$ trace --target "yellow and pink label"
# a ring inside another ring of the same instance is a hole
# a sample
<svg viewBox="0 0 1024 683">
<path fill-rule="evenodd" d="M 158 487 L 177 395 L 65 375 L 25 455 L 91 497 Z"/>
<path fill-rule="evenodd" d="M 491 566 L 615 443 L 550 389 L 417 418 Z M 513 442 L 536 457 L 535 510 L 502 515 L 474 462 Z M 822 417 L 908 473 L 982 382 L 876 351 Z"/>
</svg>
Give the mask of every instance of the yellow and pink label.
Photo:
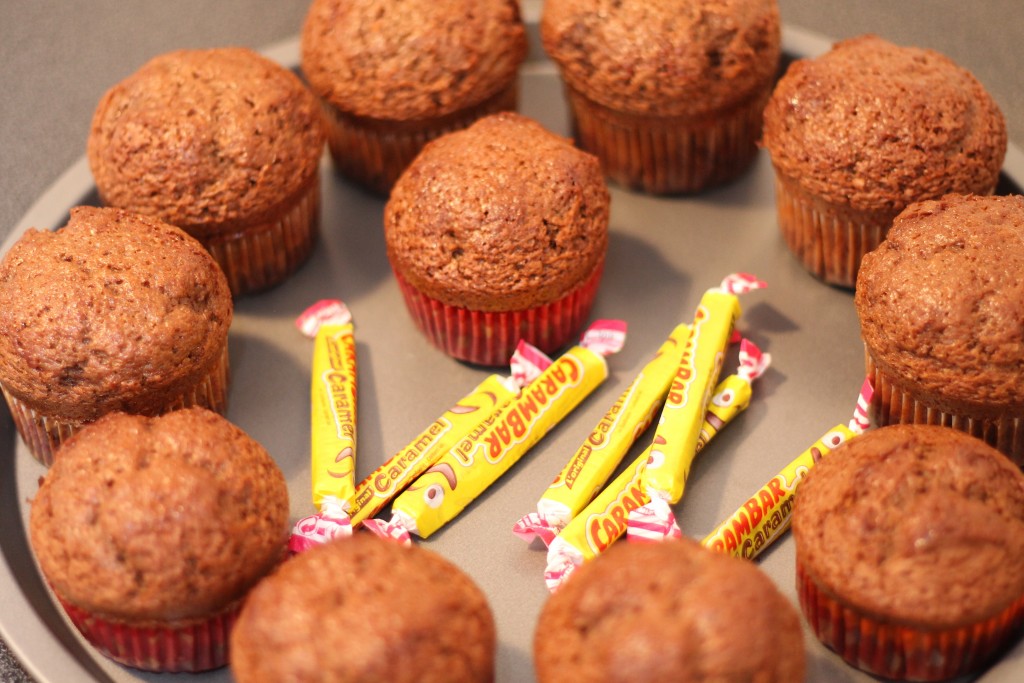
<svg viewBox="0 0 1024 683">
<path fill-rule="evenodd" d="M 392 513 L 411 532 L 425 539 L 454 518 L 470 503 L 513 466 L 535 444 L 608 377 L 608 366 L 602 355 L 582 346 L 575 346 L 561 356 L 517 396 L 504 404 L 455 446 L 443 455 L 393 502 Z"/>
<path fill-rule="evenodd" d="M 312 366 L 311 401 L 311 461 L 313 502 L 318 510 L 325 496 L 335 497 L 345 511 L 351 510 L 355 494 L 356 422 L 357 381 L 356 353 L 353 324 L 349 323 L 339 324 L 326 323 L 320 326 L 315 336 Z"/>
<path fill-rule="evenodd" d="M 684 348 L 681 360 L 662 409 L 655 435 L 651 459 L 643 474 L 643 486 L 651 497 L 657 497 L 672 503 L 678 502 L 683 494 L 687 477 L 695 455 L 706 410 L 722 369 L 725 354 L 741 311 L 738 299 L 733 293 L 715 289 L 706 292 L 697 308 L 690 335 Z"/>
<path fill-rule="evenodd" d="M 604 551 L 626 532 L 629 513 L 651 501 L 650 497 L 642 485 L 644 470 L 650 466 L 655 444 L 652 444 L 606 487 L 560 534 L 566 542 L 578 547 L 583 557 L 589 559 Z M 723 398 L 717 403 L 711 402 L 708 411 L 708 418 L 703 422 L 701 432 L 705 437 L 696 444 L 697 453 L 727 424 L 749 406 L 752 393 L 750 381 L 737 375 L 731 375 L 721 382 L 714 396 Z"/>
<path fill-rule="evenodd" d="M 500 406 L 514 398 L 516 394 L 509 381 L 497 375 L 490 375 L 469 394 L 461 399 L 436 420 L 429 425 L 407 445 L 357 485 L 351 517 L 351 524 L 356 525 L 377 513 L 419 476 L 425 472 L 445 453 L 454 448 Z"/>
<path fill-rule="evenodd" d="M 873 391 L 870 382 L 866 380 L 861 388 L 853 418 L 847 425 L 839 424 L 822 436 L 745 501 L 738 509 L 702 540 L 703 545 L 713 550 L 752 560 L 789 528 L 796 491 L 803 476 L 823 458 L 840 445 L 864 432 L 869 426 L 868 409 Z"/>
<path fill-rule="evenodd" d="M 681 324 L 675 328 L 657 352 L 604 415 L 538 501 L 537 510 L 553 527 L 560 528 L 583 509 L 606 483 L 631 447 L 652 422 L 656 413 L 663 404 L 689 333 L 689 324 Z"/>
</svg>

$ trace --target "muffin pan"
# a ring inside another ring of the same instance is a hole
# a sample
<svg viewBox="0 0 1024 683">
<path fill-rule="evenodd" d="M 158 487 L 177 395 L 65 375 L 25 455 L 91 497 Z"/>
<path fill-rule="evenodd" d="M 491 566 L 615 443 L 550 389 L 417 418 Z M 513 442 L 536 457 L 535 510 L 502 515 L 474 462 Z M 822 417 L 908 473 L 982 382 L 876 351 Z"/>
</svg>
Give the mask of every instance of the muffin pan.
<svg viewBox="0 0 1024 683">
<path fill-rule="evenodd" d="M 630 325 L 625 349 L 609 359 L 611 377 L 496 484 L 444 529 L 422 543 L 446 556 L 469 573 L 487 593 L 497 620 L 499 646 L 496 679 L 499 683 L 533 682 L 532 639 L 537 614 L 548 594 L 543 578 L 547 552 L 539 542 L 529 546 L 510 532 L 514 522 L 535 507 L 537 499 L 606 410 L 678 322 L 690 320 L 702 293 L 732 272 L 749 271 L 769 283 L 767 289 L 742 295 L 744 313 L 737 328 L 773 357 L 769 371 L 755 383 L 753 403 L 697 457 L 684 497 L 674 508 L 683 534 L 700 539 L 786 464 L 836 424 L 849 422 L 864 375 L 863 353 L 851 291 L 826 285 L 809 275 L 786 248 L 776 225 L 771 166 L 763 150 L 750 171 L 728 186 L 694 196 L 649 197 L 612 185 L 611 237 L 607 267 L 591 318 L 621 318 Z M 228 417 L 260 442 L 277 459 L 289 480 L 293 520 L 312 512 L 309 478 L 309 375 L 312 344 L 295 329 L 292 321 L 306 306 L 321 298 L 342 298 L 352 310 L 356 326 L 359 379 L 357 476 L 363 477 L 400 448 L 491 371 L 457 362 L 433 348 L 419 333 L 407 313 L 387 263 L 381 229 L 384 202 L 339 178 L 324 155 L 322 236 L 310 261 L 277 289 L 239 299 L 229 341 L 232 375 Z M 28 504 L 44 471 L 19 441 L 5 407 L 0 419 L 0 632 L 37 681 L 187 681 L 198 683 L 232 680 L 228 669 L 196 676 L 147 674 L 114 665 L 84 644 L 57 608 L 38 575 L 25 534 Z M 553 65 L 542 56 L 534 33 L 531 56 L 522 69 L 520 111 L 559 133 L 570 134 L 560 81 Z M 2 247 L 3 252 L 29 227 L 52 228 L 63 224 L 72 205 L 98 202 L 84 158 L 72 166 L 35 204 Z M 876 681 L 847 666 L 805 630 L 809 681 Z M 786 535 L 757 560 L 787 596 L 796 601 L 792 540 Z M 977 679 L 986 683 L 1019 680 L 1024 674 L 1024 644 L 1019 643 Z M 786 26 L 782 35 L 787 56 L 815 56 L 829 48 L 829 40 Z M 1011 144 L 998 192 L 1019 194 L 1024 178 L 1024 155 Z M 298 40 L 270 47 L 266 54 L 290 67 L 298 63 Z M 632 450 L 630 460 L 649 442 L 649 433 Z M 735 368 L 735 353 L 728 356 L 724 374 Z"/>
</svg>

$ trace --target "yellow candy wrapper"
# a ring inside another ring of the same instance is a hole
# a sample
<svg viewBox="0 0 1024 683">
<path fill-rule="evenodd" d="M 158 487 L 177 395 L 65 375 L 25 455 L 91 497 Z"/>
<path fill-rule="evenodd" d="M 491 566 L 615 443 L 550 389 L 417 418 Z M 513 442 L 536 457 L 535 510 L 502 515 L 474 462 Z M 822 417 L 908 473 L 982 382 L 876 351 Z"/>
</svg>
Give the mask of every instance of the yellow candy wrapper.
<svg viewBox="0 0 1024 683">
<path fill-rule="evenodd" d="M 853 418 L 846 424 L 836 425 L 784 468 L 703 539 L 702 545 L 713 550 L 751 559 L 757 556 L 789 528 L 794 498 L 799 483 L 808 470 L 839 445 L 863 433 L 869 426 L 868 409 L 873 391 L 870 381 L 866 380 L 861 388 Z"/>
<path fill-rule="evenodd" d="M 656 447 L 652 450 L 651 461 L 644 470 L 642 484 L 650 497 L 675 504 L 682 498 L 686 478 L 696 452 L 700 430 L 712 393 L 718 382 L 725 353 L 741 312 L 738 294 L 764 287 L 764 283 L 749 275 L 737 274 L 725 278 L 719 287 L 708 290 L 702 297 L 696 311 L 689 338 L 660 416 L 654 439 Z"/>
<path fill-rule="evenodd" d="M 554 426 L 562 420 L 608 377 L 608 367 L 604 356 L 620 350 L 626 326 L 619 321 L 599 321 L 590 328 L 581 344 L 568 350 L 517 396 L 500 407 L 462 442 L 443 456 L 393 501 L 391 521 L 367 520 L 363 524 L 379 535 L 404 541 L 411 533 L 425 539 L 450 521 L 507 471 Z M 619 341 L 607 346 L 604 341 L 615 336 L 614 330 L 618 330 Z"/>
<path fill-rule="evenodd" d="M 673 519 L 666 519 L 664 509 L 635 520 L 637 512 L 643 512 L 652 501 L 642 484 L 644 471 L 652 459 L 653 443 L 611 482 L 606 488 L 549 543 L 545 580 L 549 590 L 554 591 L 563 583 L 577 566 L 603 552 L 626 532 L 647 539 L 677 534 L 678 530 Z M 698 452 L 727 424 L 749 406 L 752 394 L 752 382 L 763 374 L 770 363 L 770 356 L 761 352 L 751 341 L 742 340 L 740 354 L 740 367 L 736 373 L 724 379 L 717 386 L 700 431 L 702 436 L 695 447 Z"/>
<path fill-rule="evenodd" d="M 527 514 L 513 526 L 513 531 L 528 542 L 538 535 L 547 542 L 581 511 L 607 482 L 629 449 L 647 428 L 663 403 L 677 368 L 683 347 L 689 335 L 689 324 L 681 324 L 676 327 L 657 352 L 604 415 L 538 501 L 536 514 Z"/>
<path fill-rule="evenodd" d="M 353 527 L 376 514 L 412 482 L 431 467 L 443 454 L 456 446 L 481 424 L 481 420 L 515 397 L 517 392 L 511 381 L 498 375 L 490 375 L 469 394 L 461 399 L 427 427 L 406 446 L 357 485 L 351 521 Z"/>
</svg>

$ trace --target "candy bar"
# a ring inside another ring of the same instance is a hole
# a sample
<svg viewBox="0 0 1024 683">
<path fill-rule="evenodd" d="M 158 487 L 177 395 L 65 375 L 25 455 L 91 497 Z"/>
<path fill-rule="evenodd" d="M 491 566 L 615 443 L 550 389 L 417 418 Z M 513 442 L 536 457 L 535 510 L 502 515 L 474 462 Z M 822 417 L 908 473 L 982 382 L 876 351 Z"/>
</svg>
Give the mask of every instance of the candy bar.
<svg viewBox="0 0 1024 683">
<path fill-rule="evenodd" d="M 732 514 L 703 539 L 702 544 L 713 550 L 752 559 L 758 555 L 789 528 L 795 492 L 801 479 L 808 470 L 840 444 L 863 433 L 869 426 L 868 409 L 873 391 L 869 380 L 865 380 L 860 392 L 853 417 L 848 424 L 836 425 L 772 478 Z"/>
<path fill-rule="evenodd" d="M 719 287 L 710 289 L 703 295 L 696 311 L 690 334 L 676 375 L 665 401 L 656 431 L 651 461 L 644 470 L 641 482 L 649 497 L 662 499 L 674 504 L 682 497 L 684 484 L 695 453 L 701 427 L 712 393 L 717 385 L 726 349 L 741 311 L 738 294 L 764 287 L 764 283 L 749 275 L 737 274 L 725 278 Z"/>
<path fill-rule="evenodd" d="M 552 592 L 565 581 L 576 566 L 604 551 L 627 531 L 632 514 L 653 502 L 642 484 L 644 471 L 656 452 L 654 442 L 549 543 L 545 581 Z M 705 437 L 696 442 L 695 449 L 700 449 L 729 422 L 749 405 L 753 380 L 761 376 L 770 363 L 770 355 L 762 353 L 753 343 L 743 339 L 740 352 L 740 367 L 737 372 L 719 383 L 709 408 L 710 419 L 706 419 L 701 430 Z M 659 513 L 656 518 L 661 525 L 661 536 L 674 535 L 672 516 Z M 667 501 L 660 501 L 667 507 Z"/>
<path fill-rule="evenodd" d="M 676 327 L 657 352 L 604 415 L 538 501 L 536 513 L 527 514 L 514 525 L 513 531 L 528 542 L 538 535 L 547 543 L 577 514 L 582 510 L 606 483 L 629 449 L 651 423 L 656 412 L 662 404 L 678 365 L 683 346 L 689 335 L 689 325 L 683 324 Z"/>
<path fill-rule="evenodd" d="M 426 538 L 454 518 L 471 502 L 506 472 L 555 425 L 567 415 L 609 375 L 604 356 L 620 350 L 626 326 L 618 321 L 599 321 L 588 330 L 580 344 L 568 350 L 516 397 L 499 408 L 464 441 L 444 455 L 400 495 L 392 505 L 392 521 L 366 520 L 363 524 L 375 532 L 395 536 L 396 528 Z"/>
</svg>

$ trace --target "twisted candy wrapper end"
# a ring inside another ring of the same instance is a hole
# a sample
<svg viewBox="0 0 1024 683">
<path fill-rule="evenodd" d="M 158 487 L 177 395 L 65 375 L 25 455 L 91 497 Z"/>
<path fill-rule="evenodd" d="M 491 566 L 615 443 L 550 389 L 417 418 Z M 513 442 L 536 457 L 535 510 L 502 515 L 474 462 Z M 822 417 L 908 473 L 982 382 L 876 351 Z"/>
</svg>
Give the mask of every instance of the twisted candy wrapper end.
<svg viewBox="0 0 1024 683">
<path fill-rule="evenodd" d="M 300 519 L 294 526 L 288 544 L 289 551 L 295 554 L 305 551 L 334 539 L 352 536 L 352 527 L 349 516 L 344 510 L 340 501 L 332 497 L 325 497 L 321 503 L 320 512 Z"/>
</svg>

